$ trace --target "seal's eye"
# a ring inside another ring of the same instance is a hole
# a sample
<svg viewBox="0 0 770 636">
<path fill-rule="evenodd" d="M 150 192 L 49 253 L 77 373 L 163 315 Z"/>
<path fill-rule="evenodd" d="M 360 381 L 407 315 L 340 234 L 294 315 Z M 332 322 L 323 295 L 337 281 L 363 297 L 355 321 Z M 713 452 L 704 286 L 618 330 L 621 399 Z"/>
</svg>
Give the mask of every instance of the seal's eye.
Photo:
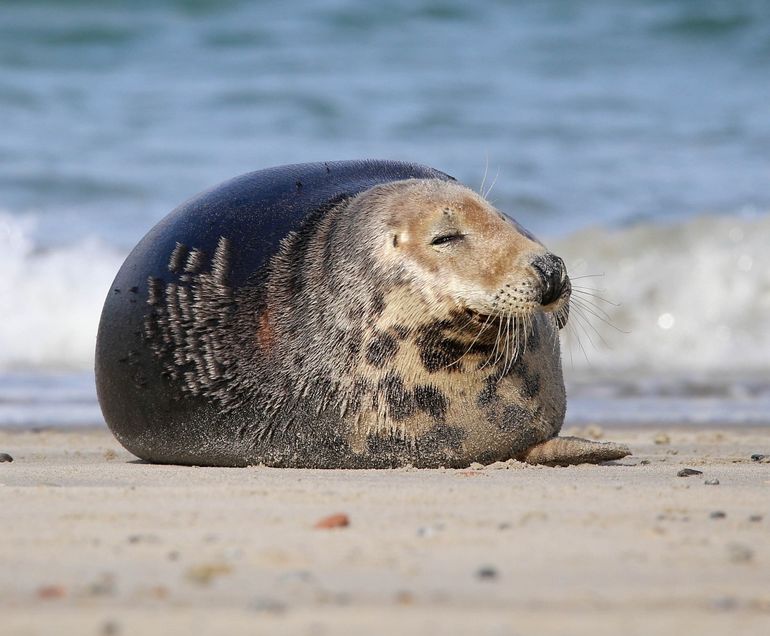
<svg viewBox="0 0 770 636">
<path fill-rule="evenodd" d="M 442 234 L 435 237 L 431 240 L 431 245 L 437 246 L 441 245 L 445 245 L 462 240 L 464 237 L 464 235 L 457 232 Z"/>
</svg>

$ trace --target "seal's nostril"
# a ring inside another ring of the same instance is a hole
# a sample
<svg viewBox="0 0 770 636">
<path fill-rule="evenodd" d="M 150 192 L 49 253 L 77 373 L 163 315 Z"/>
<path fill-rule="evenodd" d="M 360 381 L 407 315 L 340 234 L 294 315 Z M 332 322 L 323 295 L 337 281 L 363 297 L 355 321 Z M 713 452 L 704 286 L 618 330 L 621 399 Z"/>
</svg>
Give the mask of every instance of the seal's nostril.
<svg viewBox="0 0 770 636">
<path fill-rule="evenodd" d="M 566 278 L 566 269 L 562 259 L 550 253 L 536 257 L 531 264 L 540 277 L 542 284 L 542 290 L 541 305 L 549 305 L 559 298 L 564 287 L 564 283 Z"/>
</svg>

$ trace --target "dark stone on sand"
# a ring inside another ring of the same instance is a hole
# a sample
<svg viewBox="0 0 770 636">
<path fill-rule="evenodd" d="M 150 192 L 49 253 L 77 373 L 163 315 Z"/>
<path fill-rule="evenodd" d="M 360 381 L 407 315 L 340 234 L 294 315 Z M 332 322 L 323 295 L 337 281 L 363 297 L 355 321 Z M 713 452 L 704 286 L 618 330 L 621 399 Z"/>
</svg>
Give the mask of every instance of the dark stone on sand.
<svg viewBox="0 0 770 636">
<path fill-rule="evenodd" d="M 7 462 L 12 462 L 14 461 L 12 456 L 6 453 L 0 453 L 0 463 Z"/>
<path fill-rule="evenodd" d="M 748 520 L 751 522 L 761 522 L 763 518 L 763 516 L 759 514 L 753 514 L 749 516 Z"/>
<path fill-rule="evenodd" d="M 689 468 L 685 468 L 677 471 L 677 476 L 682 477 L 687 477 L 697 475 L 702 475 L 704 472 L 694 469 Z"/>
<path fill-rule="evenodd" d="M 482 566 L 477 570 L 476 575 L 480 580 L 495 580 L 498 576 L 498 572 L 494 567 L 490 566 Z"/>
<path fill-rule="evenodd" d="M 761 461 L 765 459 L 766 455 L 758 453 L 757 453 L 750 455 L 751 460 L 757 462 Z"/>
<path fill-rule="evenodd" d="M 721 519 L 726 518 L 727 514 L 723 511 L 714 511 L 709 514 L 710 518 L 715 519 Z"/>
<path fill-rule="evenodd" d="M 738 543 L 732 543 L 727 546 L 729 560 L 734 563 L 747 563 L 753 560 L 754 554 L 754 550 L 750 547 L 744 544 Z"/>
<path fill-rule="evenodd" d="M 719 479 L 713 478 L 715 479 L 706 479 L 704 482 L 705 485 L 719 485 L 720 483 Z"/>
<path fill-rule="evenodd" d="M 159 537 L 155 535 L 151 534 L 143 534 L 133 534 L 128 536 L 127 539 L 128 543 L 135 544 L 143 543 L 150 544 L 157 544 L 161 542 Z"/>
<path fill-rule="evenodd" d="M 714 600 L 711 604 L 714 610 L 725 611 L 730 611 L 734 610 L 738 607 L 738 603 L 736 599 L 732 597 L 723 597 Z"/>
<path fill-rule="evenodd" d="M 99 633 L 103 636 L 115 636 L 121 633 L 121 629 L 120 625 L 117 621 L 111 620 L 106 620 L 102 625 Z"/>
</svg>

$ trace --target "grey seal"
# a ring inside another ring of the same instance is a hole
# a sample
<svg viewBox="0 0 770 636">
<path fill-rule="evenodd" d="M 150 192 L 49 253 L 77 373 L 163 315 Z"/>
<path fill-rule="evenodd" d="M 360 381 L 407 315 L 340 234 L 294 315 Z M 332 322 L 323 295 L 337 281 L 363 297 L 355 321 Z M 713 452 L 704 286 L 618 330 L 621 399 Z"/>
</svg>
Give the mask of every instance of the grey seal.
<svg viewBox="0 0 770 636">
<path fill-rule="evenodd" d="M 405 162 L 367 161 L 284 166 L 243 175 L 191 199 L 158 223 L 127 257 L 105 301 L 97 339 L 96 376 L 99 401 L 109 427 L 125 448 L 146 461 L 198 465 L 239 466 L 261 463 L 272 466 L 329 468 L 454 467 L 512 459 L 553 465 L 611 460 L 630 454 L 625 446 L 558 436 L 567 409 L 557 334 L 568 318 L 571 284 L 563 262 L 517 223 L 491 206 L 484 198 L 439 171 Z"/>
</svg>

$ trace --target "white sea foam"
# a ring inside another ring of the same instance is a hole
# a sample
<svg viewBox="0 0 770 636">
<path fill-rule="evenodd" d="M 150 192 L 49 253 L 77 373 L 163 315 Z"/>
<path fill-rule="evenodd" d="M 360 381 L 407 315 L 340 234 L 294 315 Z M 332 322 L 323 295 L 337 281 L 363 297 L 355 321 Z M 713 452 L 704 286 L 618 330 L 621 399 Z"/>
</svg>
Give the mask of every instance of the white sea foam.
<svg viewBox="0 0 770 636">
<path fill-rule="evenodd" d="M 770 215 L 705 216 L 670 225 L 644 224 L 624 229 L 589 229 L 546 244 L 565 258 L 576 286 L 601 289 L 598 294 L 620 306 L 613 306 L 575 292 L 576 302 L 593 302 L 606 312 L 615 329 L 592 314 L 600 310 L 589 305 L 573 309 L 565 339 L 565 368 L 569 376 L 587 371 L 637 371 L 652 374 L 769 370 L 770 354 Z M 0 371 L 91 370 L 97 325 L 104 298 L 125 254 L 94 237 L 66 247 L 40 249 L 33 241 L 34 218 L 0 214 Z M 574 342 L 577 333 L 587 356 Z M 604 274 L 594 278 L 580 278 L 588 274 Z"/>
<path fill-rule="evenodd" d="M 770 215 L 747 214 L 731 216 L 702 216 L 671 224 L 643 224 L 620 230 L 587 229 L 551 246 L 565 259 L 576 287 L 593 288 L 596 294 L 619 305 L 613 306 L 587 294 L 575 293 L 570 328 L 565 336 L 566 369 L 631 370 L 663 375 L 674 373 L 768 372 L 770 364 Z M 586 355 L 574 341 L 578 335 Z M 602 276 L 581 278 L 594 273 Z"/>
<path fill-rule="evenodd" d="M 110 284 L 122 261 L 123 255 L 96 238 L 87 238 L 73 245 L 57 248 L 39 248 L 33 240 L 35 217 L 21 216 L 0 212 L 0 315 L 2 322 L 0 329 L 0 370 L 91 369 L 93 365 L 95 337 L 102 305 Z"/>
</svg>

